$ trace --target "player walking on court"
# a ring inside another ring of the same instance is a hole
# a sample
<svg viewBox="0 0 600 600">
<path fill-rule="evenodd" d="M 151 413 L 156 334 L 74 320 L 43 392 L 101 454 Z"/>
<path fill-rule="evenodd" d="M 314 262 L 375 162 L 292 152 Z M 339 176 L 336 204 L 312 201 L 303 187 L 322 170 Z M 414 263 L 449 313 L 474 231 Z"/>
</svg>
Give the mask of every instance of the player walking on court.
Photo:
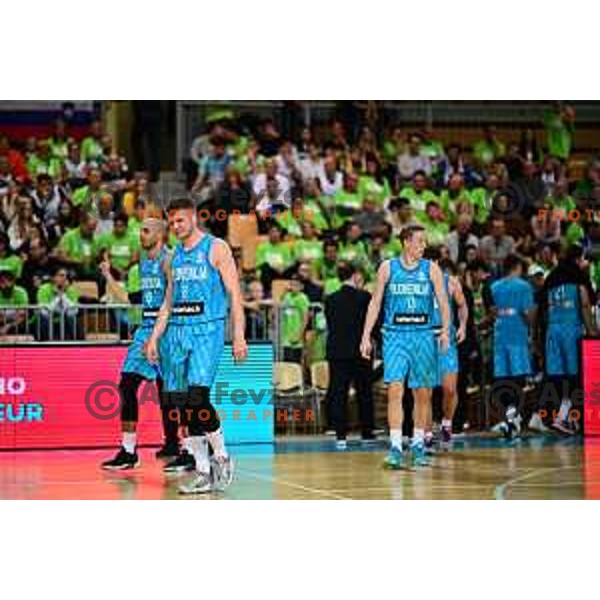
<svg viewBox="0 0 600 600">
<path fill-rule="evenodd" d="M 139 465 L 139 460 L 136 450 L 136 430 L 138 418 L 138 407 L 137 392 L 143 380 L 157 381 L 157 386 L 161 395 L 161 386 L 157 367 L 150 362 L 145 354 L 146 347 L 155 348 L 167 326 L 168 312 L 172 290 L 168 251 L 163 244 L 165 232 L 165 223 L 160 219 L 146 217 L 140 230 L 140 241 L 143 251 L 140 266 L 142 297 L 142 322 L 135 334 L 123 365 L 119 387 L 121 397 L 122 447 L 114 458 L 103 463 L 101 468 L 113 470 L 130 469 Z M 118 286 L 111 273 L 109 261 L 103 261 L 101 268 L 110 290 L 117 298 L 127 301 L 129 295 Z M 170 445 L 177 447 L 177 422 L 172 422 L 164 415 L 168 408 L 163 406 L 163 423 L 166 438 L 165 449 Z"/>
<path fill-rule="evenodd" d="M 569 391 L 562 399 L 559 411 L 554 420 L 553 427 L 560 432 L 572 435 L 577 431 L 576 423 L 569 418 L 571 402 L 568 396 L 577 386 L 577 376 L 579 369 L 579 343 L 585 329 L 589 336 L 596 336 L 597 332 L 593 322 L 589 295 L 582 272 L 583 262 L 583 252 L 580 246 L 575 245 L 568 250 L 566 256 L 549 274 L 544 284 L 542 302 L 542 307 L 546 309 L 546 318 L 547 324 L 545 350 L 545 362 L 547 379 L 556 389 Z"/>
<path fill-rule="evenodd" d="M 499 403 L 505 407 L 505 421 L 500 425 L 505 437 L 511 440 L 520 430 L 520 417 L 518 410 L 523 387 L 527 376 L 531 375 L 531 351 L 529 337 L 529 325 L 534 323 L 536 312 L 532 285 L 522 278 L 523 270 L 523 262 L 518 256 L 510 255 L 504 260 L 504 277 L 494 282 L 491 287 L 492 315 L 495 319 L 493 355 L 494 359 L 494 381 L 493 389 Z"/>
<path fill-rule="evenodd" d="M 450 450 L 452 443 L 452 422 L 458 402 L 457 384 L 458 378 L 458 345 L 464 341 L 466 336 L 466 329 L 469 312 L 460 281 L 454 272 L 454 266 L 451 261 L 445 260 L 440 264 L 443 273 L 444 287 L 449 303 L 449 340 L 446 352 L 440 351 L 438 355 L 439 382 L 442 388 L 442 407 L 441 446 L 443 450 Z M 434 307 L 435 313 L 434 320 L 436 329 L 441 326 L 441 314 L 437 302 L 434 297 Z M 459 323 L 458 330 L 454 324 L 455 306 L 457 310 Z"/>
<path fill-rule="evenodd" d="M 168 207 L 169 223 L 179 242 L 172 258 L 173 298 L 168 332 L 165 339 L 161 364 L 165 363 L 165 387 L 168 392 L 187 392 L 187 400 L 184 409 L 188 426 L 190 446 L 196 463 L 196 474 L 190 482 L 180 486 L 179 491 L 183 494 L 205 493 L 226 487 L 233 477 L 233 462 L 225 447 L 223 433 L 217 413 L 209 397 L 225 342 L 225 330 L 229 295 L 231 306 L 233 356 L 237 360 L 245 360 L 248 351 L 245 336 L 244 314 L 237 270 L 230 248 L 225 242 L 199 229 L 194 203 L 190 198 L 174 199 Z M 214 452 L 212 473 L 207 442 Z"/>
<path fill-rule="evenodd" d="M 418 224 L 404 228 L 401 235 L 404 247 L 401 257 L 384 261 L 378 271 L 376 285 L 368 310 L 361 345 L 361 354 L 368 359 L 372 352 L 371 335 L 383 303 L 383 348 L 384 382 L 388 384 L 388 420 L 390 431 L 390 450 L 384 461 L 384 466 L 393 469 L 403 468 L 402 442 L 402 424 L 403 420 L 402 403 L 405 381 L 412 390 L 415 398 L 414 417 L 414 436 L 410 446 L 412 466 L 424 466 L 428 464 L 425 454 L 424 439 L 426 423 L 430 409 L 432 390 L 437 384 L 437 344 L 433 328 L 433 295 L 437 297 L 442 319 L 442 325 L 439 335 L 441 350 L 445 352 L 448 348 L 449 324 L 448 300 L 444 289 L 442 272 L 435 263 L 422 258 L 426 245 L 426 230 Z"/>
</svg>

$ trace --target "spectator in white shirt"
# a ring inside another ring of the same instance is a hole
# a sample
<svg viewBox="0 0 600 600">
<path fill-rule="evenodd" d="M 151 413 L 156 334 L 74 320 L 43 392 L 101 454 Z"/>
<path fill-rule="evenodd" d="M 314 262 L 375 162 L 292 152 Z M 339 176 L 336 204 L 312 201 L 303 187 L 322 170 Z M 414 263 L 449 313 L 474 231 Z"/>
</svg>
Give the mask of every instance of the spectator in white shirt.
<svg viewBox="0 0 600 600">
<path fill-rule="evenodd" d="M 275 158 L 277 165 L 279 174 L 287 178 L 290 182 L 300 179 L 300 175 L 297 154 L 295 147 L 289 141 L 285 141 L 280 145 L 279 153 Z"/>
<path fill-rule="evenodd" d="M 303 182 L 320 178 L 323 173 L 323 161 L 321 157 L 319 147 L 314 143 L 310 143 L 308 147 L 308 153 L 302 160 L 301 158 L 299 167 Z"/>
<path fill-rule="evenodd" d="M 458 218 L 456 229 L 449 233 L 446 244 L 448 248 L 450 258 L 457 266 L 467 262 L 467 250 L 470 245 L 478 249 L 479 243 L 478 237 L 471 232 L 472 222 L 472 218 L 466 214 L 461 214 Z"/>
<path fill-rule="evenodd" d="M 277 162 L 273 159 L 268 159 L 265 163 L 265 172 L 257 174 L 254 179 L 253 186 L 253 190 L 257 200 L 257 210 L 262 211 L 269 209 L 275 206 L 284 206 L 288 208 L 291 206 L 291 190 L 289 180 L 284 176 L 278 173 L 278 169 Z"/>
<path fill-rule="evenodd" d="M 422 155 L 420 150 L 423 140 L 419 134 L 411 134 L 407 148 L 400 156 L 398 160 L 398 170 L 402 179 L 406 180 L 410 180 L 417 171 L 423 171 L 429 177 L 432 168 L 431 161 L 427 156 Z"/>
<path fill-rule="evenodd" d="M 338 170 L 336 157 L 330 155 L 325 158 L 323 166 L 324 166 L 323 170 L 319 177 L 319 181 L 323 195 L 328 196 L 332 196 L 343 187 L 343 176 L 342 172 Z"/>
</svg>

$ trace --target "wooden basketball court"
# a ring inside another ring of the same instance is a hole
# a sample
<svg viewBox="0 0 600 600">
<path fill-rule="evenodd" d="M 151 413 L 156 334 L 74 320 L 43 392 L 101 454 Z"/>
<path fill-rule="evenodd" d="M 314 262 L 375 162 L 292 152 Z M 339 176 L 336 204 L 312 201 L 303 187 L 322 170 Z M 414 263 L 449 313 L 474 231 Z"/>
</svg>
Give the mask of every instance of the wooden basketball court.
<svg viewBox="0 0 600 600">
<path fill-rule="evenodd" d="M 236 460 L 236 480 L 225 493 L 191 498 L 178 496 L 177 483 L 182 476 L 167 476 L 161 471 L 162 463 L 154 458 L 154 449 L 140 450 L 142 466 L 134 471 L 104 472 L 98 466 L 114 450 L 5 452 L 0 453 L 0 499 L 11 499 L 289 499 L 569 499 L 600 498 L 600 443 L 550 437 L 532 437 L 509 444 L 501 440 L 473 436 L 457 443 L 454 453 L 436 455 L 433 467 L 414 472 L 406 471 L 391 472 L 381 469 L 385 443 L 365 448 L 357 441 L 351 441 L 347 452 L 336 451 L 333 440 L 326 438 L 285 438 L 274 445 L 246 446 L 231 448 Z"/>
</svg>

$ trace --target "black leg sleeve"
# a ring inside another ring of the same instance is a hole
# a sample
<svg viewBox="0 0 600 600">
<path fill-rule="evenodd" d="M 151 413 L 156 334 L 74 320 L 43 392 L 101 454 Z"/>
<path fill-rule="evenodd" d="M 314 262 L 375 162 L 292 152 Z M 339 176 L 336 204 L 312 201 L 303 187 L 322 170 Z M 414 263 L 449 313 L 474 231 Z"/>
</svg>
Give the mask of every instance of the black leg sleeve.
<svg viewBox="0 0 600 600">
<path fill-rule="evenodd" d="M 140 375 L 136 373 L 122 373 L 119 388 L 121 399 L 121 418 L 122 422 L 132 422 L 137 423 L 138 419 L 138 405 L 137 392 L 144 378 Z"/>
<path fill-rule="evenodd" d="M 194 386 L 189 388 L 189 397 L 185 410 L 189 423 L 188 427 L 190 436 L 199 436 L 217 431 L 221 425 L 216 410 L 210 401 L 210 388 L 206 387 L 198 387 Z"/>
</svg>

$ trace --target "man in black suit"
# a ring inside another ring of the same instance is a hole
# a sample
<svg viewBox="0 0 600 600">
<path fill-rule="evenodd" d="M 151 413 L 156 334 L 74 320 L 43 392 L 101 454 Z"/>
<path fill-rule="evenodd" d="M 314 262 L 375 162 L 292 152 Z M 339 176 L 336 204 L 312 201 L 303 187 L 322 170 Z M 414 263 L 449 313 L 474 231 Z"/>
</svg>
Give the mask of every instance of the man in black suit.
<svg viewBox="0 0 600 600">
<path fill-rule="evenodd" d="M 372 385 L 372 362 L 362 358 L 360 351 L 361 334 L 365 321 L 368 307 L 371 297 L 370 293 L 362 290 L 364 279 L 361 271 L 354 266 L 343 264 L 338 268 L 338 277 L 343 283 L 341 289 L 327 297 L 325 304 L 325 314 L 327 325 L 327 336 L 326 353 L 329 364 L 330 380 L 328 395 L 331 421 L 336 431 L 338 449 L 346 449 L 347 422 L 346 407 L 350 384 L 354 382 L 359 408 L 359 417 L 361 422 L 362 438 L 365 442 L 373 440 L 374 416 Z"/>
</svg>

